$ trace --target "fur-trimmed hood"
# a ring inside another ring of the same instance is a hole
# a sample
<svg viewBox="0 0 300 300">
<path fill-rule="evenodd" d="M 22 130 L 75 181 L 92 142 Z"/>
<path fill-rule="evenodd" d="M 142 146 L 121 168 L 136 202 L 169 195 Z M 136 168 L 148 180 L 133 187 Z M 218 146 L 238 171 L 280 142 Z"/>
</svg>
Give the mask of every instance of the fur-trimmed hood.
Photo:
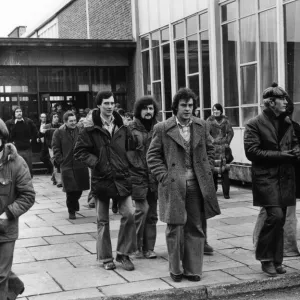
<svg viewBox="0 0 300 300">
<path fill-rule="evenodd" d="M 6 145 L 5 143 L 3 157 L 1 159 L 2 162 L 5 163 L 6 163 L 10 160 L 15 160 L 15 157 L 16 159 L 18 153 L 16 147 L 11 143 L 7 143 Z"/>
</svg>

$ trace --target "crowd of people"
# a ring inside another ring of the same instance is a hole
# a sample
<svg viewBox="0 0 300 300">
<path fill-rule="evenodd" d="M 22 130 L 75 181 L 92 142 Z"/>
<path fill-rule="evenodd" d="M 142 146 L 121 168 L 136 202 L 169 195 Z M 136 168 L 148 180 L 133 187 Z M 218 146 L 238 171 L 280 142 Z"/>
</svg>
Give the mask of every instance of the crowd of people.
<svg viewBox="0 0 300 300">
<path fill-rule="evenodd" d="M 207 220 L 221 213 L 216 195 L 219 179 L 222 183 L 224 199 L 230 198 L 229 168 L 233 158 L 230 145 L 234 135 L 229 119 L 223 114 L 222 104 L 215 104 L 212 109 L 212 116 L 205 121 L 196 115 L 197 98 L 193 91 L 187 88 L 180 88 L 173 97 L 172 108 L 173 116 L 162 122 L 157 121 L 159 108 L 153 96 L 140 97 L 135 103 L 132 115 L 116 105 L 113 93 L 109 91 L 100 91 L 96 97 L 96 108 L 89 110 L 79 109 L 79 114 L 73 110 L 64 112 L 59 104 L 52 112 L 50 122 L 46 123 L 47 114 L 41 114 L 38 130 L 31 120 L 23 116 L 21 106 L 15 109 L 13 118 L 5 124 L 0 118 L 0 175 L 3 180 L 0 185 L 0 295 L 20 294 L 25 286 L 11 270 L 14 245 L 18 231 L 17 227 L 18 217 L 33 206 L 35 195 L 32 183 L 32 155 L 30 145 L 32 139 L 36 137 L 43 144 L 41 156 L 44 162 L 48 152 L 53 183 L 63 187 L 66 197 L 66 204 L 70 219 L 76 219 L 76 214 L 80 209 L 79 200 L 84 190 L 89 190 L 89 206 L 96 209 L 97 225 L 97 258 L 106 270 L 116 269 L 111 245 L 109 212 L 111 200 L 113 212 L 118 212 L 121 216 L 115 260 L 128 272 L 135 269 L 132 257 L 139 259 L 156 259 L 155 247 L 157 232 L 158 210 L 160 220 L 167 224 L 166 237 L 170 276 L 175 283 L 185 279 L 192 281 L 201 281 L 204 254 L 213 255 L 214 251 L 207 241 Z M 275 83 L 263 92 L 265 110 L 246 124 L 244 139 L 245 154 L 252 163 L 253 205 L 262 207 L 255 230 L 255 255 L 262 265 L 262 269 L 269 277 L 287 272 L 282 264 L 285 239 L 283 228 L 287 219 L 295 216 L 296 193 L 294 164 L 300 159 L 299 141 L 296 135 L 297 123 L 292 121 L 292 104 L 286 92 Z M 4 253 L 9 255 L 9 259 L 3 259 Z M 295 255 L 299 255 L 298 248 Z"/>
</svg>

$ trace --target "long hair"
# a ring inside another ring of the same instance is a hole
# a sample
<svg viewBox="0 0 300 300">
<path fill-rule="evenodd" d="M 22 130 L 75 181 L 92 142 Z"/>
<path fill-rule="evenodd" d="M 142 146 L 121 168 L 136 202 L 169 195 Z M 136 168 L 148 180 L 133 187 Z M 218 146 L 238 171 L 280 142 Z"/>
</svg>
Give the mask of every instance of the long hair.
<svg viewBox="0 0 300 300">
<path fill-rule="evenodd" d="M 153 105 L 154 109 L 154 118 L 157 116 L 158 112 L 158 105 L 153 96 L 143 96 L 136 101 L 134 105 L 134 115 L 136 118 L 140 118 L 142 109 L 147 108 L 148 105 Z"/>
<path fill-rule="evenodd" d="M 180 88 L 173 98 L 172 107 L 171 106 L 174 115 L 177 115 L 179 102 L 181 100 L 189 101 L 191 98 L 193 101 L 193 109 L 192 114 L 194 114 L 194 112 L 197 107 L 197 98 L 195 94 L 191 89 L 187 88 Z"/>
</svg>

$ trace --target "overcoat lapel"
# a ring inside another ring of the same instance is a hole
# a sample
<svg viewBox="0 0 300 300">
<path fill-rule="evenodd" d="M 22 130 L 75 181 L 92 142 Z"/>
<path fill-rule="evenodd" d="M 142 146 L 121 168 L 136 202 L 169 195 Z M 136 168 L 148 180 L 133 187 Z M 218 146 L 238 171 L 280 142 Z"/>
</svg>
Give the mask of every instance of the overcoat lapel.
<svg viewBox="0 0 300 300">
<path fill-rule="evenodd" d="M 180 134 L 178 127 L 176 123 L 176 121 L 175 117 L 171 117 L 171 118 L 167 120 L 166 124 L 166 128 L 167 134 L 168 135 L 178 144 L 182 147 L 185 148 L 184 146 L 183 139 Z"/>
<path fill-rule="evenodd" d="M 203 138 L 203 134 L 204 134 L 203 130 L 203 126 L 199 123 L 193 119 L 192 128 L 193 146 L 192 144 L 193 149 L 195 149 L 199 143 Z"/>
<path fill-rule="evenodd" d="M 276 130 L 273 124 L 271 119 L 268 117 L 266 113 L 263 113 L 263 118 L 261 119 L 264 124 L 264 126 L 270 129 L 272 136 L 276 142 L 277 144 L 278 142 L 278 136 L 276 132 Z"/>
</svg>

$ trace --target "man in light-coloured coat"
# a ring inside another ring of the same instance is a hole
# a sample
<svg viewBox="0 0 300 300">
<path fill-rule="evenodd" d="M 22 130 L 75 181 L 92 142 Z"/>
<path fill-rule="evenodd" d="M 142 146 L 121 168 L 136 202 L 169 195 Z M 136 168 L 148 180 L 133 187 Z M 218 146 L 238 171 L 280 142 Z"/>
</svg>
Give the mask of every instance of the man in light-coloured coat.
<svg viewBox="0 0 300 300">
<path fill-rule="evenodd" d="M 191 115 L 196 107 L 196 95 L 189 89 L 183 88 L 176 93 L 173 99 L 172 108 L 174 116 L 163 122 L 157 124 L 154 128 L 153 138 L 148 151 L 147 160 L 149 168 L 159 182 L 158 189 L 159 211 L 161 221 L 167 223 L 166 237 L 169 259 L 170 276 L 175 281 L 181 281 L 183 276 L 191 281 L 199 281 L 202 271 L 205 236 L 203 228 L 203 218 L 210 218 L 221 213 L 219 207 L 216 196 L 212 174 L 213 170 L 214 148 L 209 138 L 208 128 L 206 122 Z M 183 269 L 181 269 L 181 259 Z"/>
</svg>

